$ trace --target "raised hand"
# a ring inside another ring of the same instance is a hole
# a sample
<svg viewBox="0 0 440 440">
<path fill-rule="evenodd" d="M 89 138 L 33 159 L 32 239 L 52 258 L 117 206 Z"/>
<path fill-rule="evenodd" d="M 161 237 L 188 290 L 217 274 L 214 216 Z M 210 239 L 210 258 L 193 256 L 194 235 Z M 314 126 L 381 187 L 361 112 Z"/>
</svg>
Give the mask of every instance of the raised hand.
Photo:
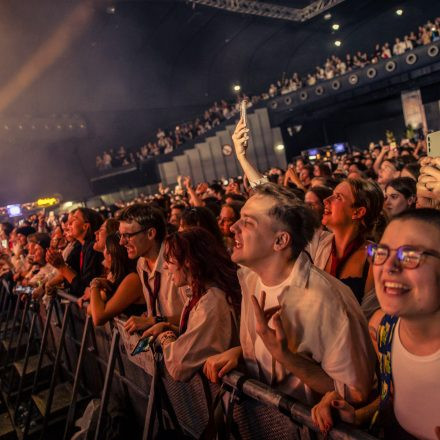
<svg viewBox="0 0 440 440">
<path fill-rule="evenodd" d="M 249 134 L 249 130 L 245 124 L 243 119 L 241 118 L 238 123 L 232 136 L 232 139 L 234 144 L 235 150 L 237 157 L 244 156 L 246 155 L 246 151 L 248 147 Z"/>
</svg>

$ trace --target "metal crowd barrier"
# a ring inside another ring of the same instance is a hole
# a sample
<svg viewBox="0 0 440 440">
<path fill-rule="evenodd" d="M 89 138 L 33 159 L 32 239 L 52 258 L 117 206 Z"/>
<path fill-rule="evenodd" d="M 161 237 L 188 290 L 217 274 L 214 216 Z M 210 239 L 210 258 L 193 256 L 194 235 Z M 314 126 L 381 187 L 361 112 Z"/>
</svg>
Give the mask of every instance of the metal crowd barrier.
<svg viewBox="0 0 440 440">
<path fill-rule="evenodd" d="M 123 320 L 118 318 L 102 327 L 94 328 L 91 318 L 77 306 L 75 297 L 60 290 L 43 305 L 30 300 L 20 301 L 24 289 L 11 290 L 0 284 L 0 341 L 3 350 L 0 365 L 1 385 L 5 402 L 19 439 L 69 439 L 75 434 L 74 424 L 92 399 L 99 399 L 99 409 L 95 409 L 93 420 L 93 437 L 88 433 L 84 438 L 103 439 L 118 416 L 132 416 L 126 436 L 147 440 L 155 438 L 186 438 L 285 439 L 306 439 L 323 438 L 311 421 L 310 409 L 295 400 L 235 371 L 225 376 L 221 387 L 209 383 L 202 374 L 197 374 L 187 383 L 177 382 L 172 379 L 165 368 L 160 351 L 143 353 L 135 358 L 130 355 L 138 337 L 128 335 L 123 328 Z M 329 438 L 341 440 L 369 440 L 373 437 L 348 425 L 340 424 L 329 433 Z M 218 418 L 216 411 L 220 402 L 226 409 L 220 418 L 221 430 L 217 432 Z"/>
</svg>

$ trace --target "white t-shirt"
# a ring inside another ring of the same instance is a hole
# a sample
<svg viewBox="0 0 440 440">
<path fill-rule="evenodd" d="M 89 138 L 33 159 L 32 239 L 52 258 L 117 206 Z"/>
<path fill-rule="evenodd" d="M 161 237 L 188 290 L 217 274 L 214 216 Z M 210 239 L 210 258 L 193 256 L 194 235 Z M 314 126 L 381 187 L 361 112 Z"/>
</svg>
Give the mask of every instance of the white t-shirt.
<svg viewBox="0 0 440 440">
<path fill-rule="evenodd" d="M 440 425 L 440 350 L 428 356 L 417 356 L 407 351 L 401 342 L 399 332 L 400 319 L 396 326 L 392 343 L 391 357 L 394 392 L 394 411 L 399 424 L 408 432 L 419 439 L 428 440 L 437 440 L 435 433 L 435 427 Z"/>
</svg>

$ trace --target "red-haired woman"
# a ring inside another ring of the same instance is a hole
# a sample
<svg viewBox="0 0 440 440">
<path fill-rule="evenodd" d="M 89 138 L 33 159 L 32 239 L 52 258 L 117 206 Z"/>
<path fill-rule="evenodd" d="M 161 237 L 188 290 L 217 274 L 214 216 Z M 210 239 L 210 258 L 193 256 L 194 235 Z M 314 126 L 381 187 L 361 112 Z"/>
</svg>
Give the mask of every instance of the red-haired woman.
<svg viewBox="0 0 440 440">
<path fill-rule="evenodd" d="M 237 276 L 237 267 L 230 259 L 224 247 L 205 229 L 198 227 L 193 227 L 182 231 L 171 234 L 165 240 L 165 258 L 174 283 L 178 287 L 186 288 L 187 300 L 181 316 L 179 328 L 167 322 L 158 323 L 143 333 L 143 337 L 153 336 L 158 338 L 163 350 L 165 363 L 168 371 L 175 380 L 187 381 L 203 366 L 208 357 L 220 353 L 239 344 L 237 323 L 241 298 L 241 291 Z"/>
</svg>

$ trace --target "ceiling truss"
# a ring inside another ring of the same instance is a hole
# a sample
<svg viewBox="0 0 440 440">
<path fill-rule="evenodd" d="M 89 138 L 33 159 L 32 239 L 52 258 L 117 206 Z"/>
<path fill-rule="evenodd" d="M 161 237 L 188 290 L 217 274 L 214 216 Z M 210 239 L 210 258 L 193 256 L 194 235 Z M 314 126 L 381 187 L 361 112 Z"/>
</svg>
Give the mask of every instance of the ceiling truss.
<svg viewBox="0 0 440 440">
<path fill-rule="evenodd" d="M 302 9 L 283 6 L 270 3 L 253 0 L 190 0 L 194 4 L 199 4 L 225 10 L 232 12 L 266 17 L 296 22 L 305 22 L 344 1 L 345 0 L 317 0 Z"/>
</svg>

